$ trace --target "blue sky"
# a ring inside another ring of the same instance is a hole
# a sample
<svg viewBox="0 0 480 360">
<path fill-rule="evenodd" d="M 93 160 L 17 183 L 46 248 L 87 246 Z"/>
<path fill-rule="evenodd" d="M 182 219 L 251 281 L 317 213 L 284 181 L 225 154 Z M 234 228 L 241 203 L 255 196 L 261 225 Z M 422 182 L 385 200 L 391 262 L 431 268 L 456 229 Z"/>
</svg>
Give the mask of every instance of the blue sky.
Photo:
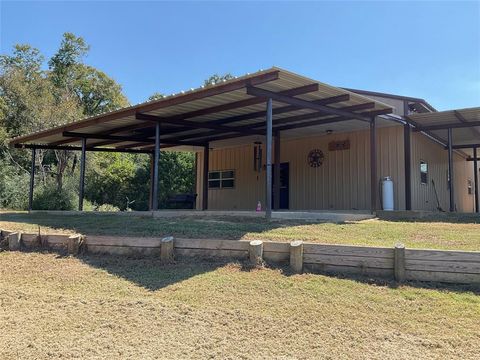
<svg viewBox="0 0 480 360">
<path fill-rule="evenodd" d="M 56 51 L 63 33 L 69 31 L 83 37 L 92 46 L 86 62 L 104 71 L 121 84 L 130 101 L 136 103 L 144 100 L 155 91 L 169 93 L 198 86 L 211 74 L 228 72 L 239 75 L 276 65 L 329 84 L 424 98 L 440 110 L 480 105 L 480 2 L 359 2 L 129 2 L 123 1 L 85 2 L 17 2 L 1 0 L 1 53 L 9 53 L 15 43 L 28 43 L 40 49 L 47 58 Z"/>
</svg>

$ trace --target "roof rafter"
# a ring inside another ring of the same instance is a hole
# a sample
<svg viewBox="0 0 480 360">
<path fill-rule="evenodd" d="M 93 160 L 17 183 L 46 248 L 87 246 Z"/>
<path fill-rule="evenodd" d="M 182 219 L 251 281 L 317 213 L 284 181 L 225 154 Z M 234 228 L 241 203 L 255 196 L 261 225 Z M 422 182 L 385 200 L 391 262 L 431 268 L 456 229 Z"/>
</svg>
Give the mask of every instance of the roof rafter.
<svg viewBox="0 0 480 360">
<path fill-rule="evenodd" d="M 81 151 L 83 147 L 77 146 L 64 146 L 60 145 L 58 146 L 44 145 L 38 144 L 40 145 L 30 144 L 15 144 L 14 146 L 15 148 L 36 149 L 59 150 L 77 151 Z M 108 148 L 98 148 L 90 146 L 86 146 L 86 151 L 99 152 L 113 152 L 130 153 L 151 154 L 152 152 L 151 150 L 139 149 L 130 149 Z"/>
<path fill-rule="evenodd" d="M 247 94 L 255 96 L 265 97 L 270 98 L 275 101 L 277 101 L 285 103 L 303 108 L 311 109 L 324 112 L 328 114 L 351 117 L 363 121 L 370 122 L 372 119 L 350 112 L 341 110 L 323 105 L 313 103 L 313 102 L 287 96 L 283 95 L 256 87 L 252 86 L 247 86 Z"/>
<path fill-rule="evenodd" d="M 205 122 L 197 122 L 186 120 L 174 119 L 155 116 L 142 113 L 137 113 L 135 116 L 137 120 L 156 121 L 162 123 L 166 123 L 173 124 L 194 129 L 204 128 L 209 129 L 220 130 L 228 132 L 237 132 L 248 135 L 257 135 L 261 133 L 256 130 L 244 129 L 238 130 L 234 127 L 230 127 L 222 125 L 212 124 Z"/>
<path fill-rule="evenodd" d="M 72 132 L 64 132 L 62 136 L 77 138 L 93 139 L 106 140 L 110 140 L 116 142 L 136 142 L 148 144 L 154 144 L 155 140 L 150 138 L 134 136 L 123 136 L 107 135 L 91 134 Z M 200 146 L 204 143 L 198 142 L 189 142 L 171 141 L 167 140 L 165 141 L 161 141 L 165 144 L 184 145 Z"/>
<path fill-rule="evenodd" d="M 297 122 L 314 118 L 325 117 L 331 115 L 327 115 L 323 112 L 315 112 L 311 113 L 288 117 L 273 120 L 273 126 L 278 125 Z M 174 140 L 179 140 L 196 138 L 209 136 L 220 135 L 222 132 L 214 131 L 210 131 L 210 132 L 191 134 L 180 136 L 170 138 Z M 360 110 L 364 110 L 375 107 L 375 102 L 369 102 L 367 103 L 359 104 L 340 108 L 340 109 L 350 111 Z M 256 128 L 265 126 L 264 122 L 259 122 L 252 124 L 248 124 L 236 127 L 236 129 L 249 128 Z M 338 120 L 334 121 L 337 122 Z"/>
<path fill-rule="evenodd" d="M 442 130 L 460 128 L 472 128 L 476 126 L 480 126 L 480 121 L 469 121 L 471 122 L 466 121 L 468 122 L 452 123 L 448 123 L 435 125 L 421 126 L 416 127 L 412 130 L 417 132 L 420 131 L 427 131 Z"/>
</svg>

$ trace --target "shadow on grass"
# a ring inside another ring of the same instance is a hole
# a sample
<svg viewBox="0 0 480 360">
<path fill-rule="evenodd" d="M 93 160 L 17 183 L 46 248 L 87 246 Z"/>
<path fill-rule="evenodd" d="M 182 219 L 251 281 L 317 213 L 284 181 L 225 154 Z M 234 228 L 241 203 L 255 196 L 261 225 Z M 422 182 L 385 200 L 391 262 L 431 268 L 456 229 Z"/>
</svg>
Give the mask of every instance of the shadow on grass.
<svg viewBox="0 0 480 360">
<path fill-rule="evenodd" d="M 262 218 L 225 216 L 200 216 L 168 217 L 134 216 L 89 214 L 69 215 L 55 215 L 35 213 L 31 214 L 11 212 L 13 213 L 0 213 L 0 221 L 28 224 L 34 227 L 37 232 L 37 226 L 68 230 L 86 235 L 117 235 L 122 236 L 157 237 L 170 236 L 192 238 L 230 239 L 235 240 L 242 239 L 245 234 L 266 232 L 274 229 L 302 225 L 312 223 L 307 221 L 298 221 L 290 220 L 269 222 Z"/>
<path fill-rule="evenodd" d="M 219 267 L 226 265 L 224 262 L 189 262 L 181 261 L 168 264 L 162 264 L 159 260 L 150 258 L 140 259 L 134 259 L 117 256 L 84 255 L 78 258 L 87 265 L 104 270 L 113 275 L 122 278 L 146 289 L 151 291 L 155 291 L 174 284 L 215 270 Z"/>
<path fill-rule="evenodd" d="M 240 270 L 246 272 L 256 271 L 260 267 L 252 266 L 248 261 L 213 258 L 187 258 L 183 257 L 170 264 L 164 264 L 154 258 L 146 258 L 142 259 L 108 255 L 85 255 L 78 258 L 83 262 L 96 268 L 102 269 L 111 274 L 122 278 L 151 291 L 155 291 L 165 287 L 217 269 L 232 264 L 239 265 Z M 372 278 L 367 276 L 316 272 L 308 272 L 309 275 L 320 275 L 338 279 L 349 280 L 372 286 L 386 287 L 394 289 L 406 286 L 422 289 L 440 290 L 459 293 L 470 292 L 480 296 L 480 285 L 467 285 L 413 281 L 408 281 L 401 284 L 391 279 Z M 288 277 L 297 275 L 290 270 L 288 264 L 282 263 L 267 263 L 264 268 L 280 270 L 281 274 Z"/>
</svg>

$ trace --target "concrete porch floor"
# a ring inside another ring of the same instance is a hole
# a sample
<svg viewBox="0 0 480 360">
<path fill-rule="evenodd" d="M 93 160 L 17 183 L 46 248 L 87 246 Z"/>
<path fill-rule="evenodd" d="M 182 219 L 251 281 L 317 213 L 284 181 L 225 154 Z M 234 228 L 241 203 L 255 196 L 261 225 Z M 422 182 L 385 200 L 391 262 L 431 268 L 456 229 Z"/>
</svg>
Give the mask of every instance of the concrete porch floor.
<svg viewBox="0 0 480 360">
<path fill-rule="evenodd" d="M 85 214 L 106 215 L 131 216 L 160 218 L 177 217 L 231 216 L 234 217 L 254 217 L 261 218 L 265 217 L 265 212 L 234 210 L 208 210 L 204 211 L 198 210 L 180 210 L 137 211 L 119 212 L 71 211 L 55 211 L 31 210 L 31 214 L 39 213 L 57 215 L 81 215 Z M 301 210 L 297 211 L 272 211 L 272 220 L 305 220 L 335 222 L 356 221 L 370 219 L 376 217 L 367 210 Z"/>
</svg>

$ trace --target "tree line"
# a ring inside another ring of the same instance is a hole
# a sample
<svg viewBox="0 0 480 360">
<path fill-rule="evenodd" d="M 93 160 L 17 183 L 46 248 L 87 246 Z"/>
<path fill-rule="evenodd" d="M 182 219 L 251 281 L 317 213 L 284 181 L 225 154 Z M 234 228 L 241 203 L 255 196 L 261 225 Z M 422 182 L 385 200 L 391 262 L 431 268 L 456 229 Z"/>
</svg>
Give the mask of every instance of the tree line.
<svg viewBox="0 0 480 360">
<path fill-rule="evenodd" d="M 11 54 L 0 56 L 0 208 L 13 209 L 26 209 L 28 205 L 28 189 L 31 155 L 28 151 L 9 147 L 8 142 L 11 138 L 71 122 L 128 106 L 129 102 L 118 83 L 104 72 L 85 63 L 85 58 L 89 51 L 89 46 L 83 38 L 71 33 L 65 33 L 55 54 L 47 61 L 39 50 L 27 44 L 15 45 Z M 89 152 L 87 158 L 84 209 L 89 210 L 148 210 L 150 178 L 150 157 L 145 154 L 103 153 Z M 79 153 L 74 151 L 38 149 L 36 153 L 36 171 L 33 209 L 43 209 L 74 210 L 78 203 L 79 169 Z M 168 197 L 176 193 L 195 193 L 195 155 L 190 152 L 163 151 L 160 160 L 159 201 L 160 207 L 166 207 Z M 205 80 L 204 84 L 213 84 L 233 77 L 229 74 L 221 75 L 215 74 Z M 150 96 L 148 101 L 164 97 L 159 91 Z"/>
</svg>

